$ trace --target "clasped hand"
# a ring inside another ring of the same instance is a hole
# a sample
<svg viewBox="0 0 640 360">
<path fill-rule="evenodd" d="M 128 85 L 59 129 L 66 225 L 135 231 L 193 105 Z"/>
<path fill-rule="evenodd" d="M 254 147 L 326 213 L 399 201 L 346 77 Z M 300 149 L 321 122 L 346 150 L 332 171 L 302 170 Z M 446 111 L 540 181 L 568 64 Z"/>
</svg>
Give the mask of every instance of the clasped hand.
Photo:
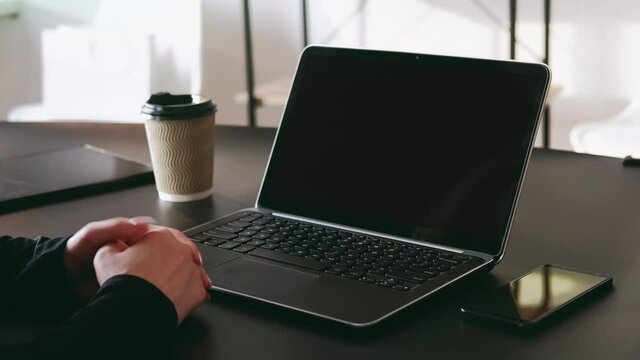
<svg viewBox="0 0 640 360">
<path fill-rule="evenodd" d="M 212 284 L 202 265 L 202 258 L 196 246 L 182 233 L 176 229 L 150 224 L 149 218 L 114 218 L 87 224 L 68 240 L 65 251 L 65 264 L 71 289 L 80 299 L 89 300 L 104 282 L 114 276 L 124 274 L 140 277 L 156 286 L 175 305 L 179 324 L 192 311 L 209 297 L 208 289 Z"/>
</svg>

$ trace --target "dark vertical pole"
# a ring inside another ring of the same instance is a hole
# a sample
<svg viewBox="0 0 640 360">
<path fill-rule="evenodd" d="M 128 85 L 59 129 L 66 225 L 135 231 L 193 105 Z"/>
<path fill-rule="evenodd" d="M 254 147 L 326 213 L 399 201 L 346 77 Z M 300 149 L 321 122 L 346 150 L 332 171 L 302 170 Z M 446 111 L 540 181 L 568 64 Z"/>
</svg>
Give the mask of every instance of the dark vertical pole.
<svg viewBox="0 0 640 360">
<path fill-rule="evenodd" d="M 303 46 L 305 47 L 309 44 L 308 39 L 308 21 L 307 14 L 308 16 L 307 4 L 307 0 L 302 0 L 302 15 L 303 35 Z"/>
<path fill-rule="evenodd" d="M 548 65 L 550 62 L 550 22 L 551 0 L 544 0 L 544 58 L 543 62 Z M 549 106 L 545 106 L 543 117 L 543 148 L 549 148 L 550 144 L 550 111 Z"/>
<path fill-rule="evenodd" d="M 516 35 L 517 13 L 517 0 L 509 0 L 510 26 L 510 59 L 516 59 Z"/>
<path fill-rule="evenodd" d="M 256 104 L 254 90 L 255 85 L 254 82 L 254 70 L 253 57 L 252 40 L 249 5 L 249 0 L 244 0 L 243 3 L 244 18 L 245 52 L 246 67 L 247 89 L 248 118 L 249 126 L 254 128 L 256 125 Z"/>
</svg>

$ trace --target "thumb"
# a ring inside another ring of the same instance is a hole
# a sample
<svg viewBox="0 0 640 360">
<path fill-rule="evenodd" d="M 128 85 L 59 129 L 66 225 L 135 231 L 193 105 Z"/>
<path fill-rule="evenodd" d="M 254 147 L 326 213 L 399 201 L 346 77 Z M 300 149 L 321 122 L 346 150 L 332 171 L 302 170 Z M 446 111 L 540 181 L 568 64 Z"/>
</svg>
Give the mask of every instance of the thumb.
<svg viewBox="0 0 640 360">
<path fill-rule="evenodd" d="M 96 254 L 96 258 L 104 256 L 112 256 L 118 254 L 127 250 L 129 246 L 124 242 L 120 240 L 116 240 L 105 244 L 98 250 Z"/>
<path fill-rule="evenodd" d="M 100 287 L 109 278 L 115 274 L 108 269 L 117 268 L 118 259 L 119 254 L 127 250 L 128 246 L 123 242 L 119 240 L 107 243 L 97 251 L 93 261 L 96 279 Z"/>
</svg>

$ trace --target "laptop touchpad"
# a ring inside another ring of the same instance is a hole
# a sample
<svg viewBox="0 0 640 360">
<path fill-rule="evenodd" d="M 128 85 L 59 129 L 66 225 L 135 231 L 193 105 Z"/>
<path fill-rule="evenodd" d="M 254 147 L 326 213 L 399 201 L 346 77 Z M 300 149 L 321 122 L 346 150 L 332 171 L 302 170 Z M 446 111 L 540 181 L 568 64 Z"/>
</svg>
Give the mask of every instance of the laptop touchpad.
<svg viewBox="0 0 640 360">
<path fill-rule="evenodd" d="M 231 290 L 240 291 L 247 294 L 257 294 L 263 296 L 273 295 L 279 297 L 278 295 L 284 295 L 288 293 L 298 291 L 307 286 L 310 286 L 318 276 L 318 275 L 303 272 L 267 263 L 257 260 L 252 260 L 244 258 L 233 260 L 207 271 L 213 282 L 214 287 Z"/>
</svg>

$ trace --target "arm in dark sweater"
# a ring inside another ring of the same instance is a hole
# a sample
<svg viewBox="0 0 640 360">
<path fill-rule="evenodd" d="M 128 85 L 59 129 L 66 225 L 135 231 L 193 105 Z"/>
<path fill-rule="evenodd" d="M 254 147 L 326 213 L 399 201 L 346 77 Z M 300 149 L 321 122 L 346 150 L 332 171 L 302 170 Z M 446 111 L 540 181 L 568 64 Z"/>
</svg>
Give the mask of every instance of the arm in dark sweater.
<svg viewBox="0 0 640 360">
<path fill-rule="evenodd" d="M 155 286 L 140 278 L 127 275 L 119 275 L 108 280 L 89 303 L 67 320 L 43 330 L 40 334 L 20 344 L 15 344 L 8 354 L 9 358 L 24 359 L 46 359 L 53 358 L 76 359 L 146 359 L 156 356 L 176 327 L 177 317 L 173 304 Z"/>
<path fill-rule="evenodd" d="M 0 238 L 0 286 L 5 294 L 0 300 L 0 314 L 4 317 L 11 317 L 31 321 L 44 322 L 59 321 L 72 315 L 83 303 L 78 301 L 72 294 L 69 288 L 64 260 L 64 251 L 68 238 L 52 238 L 40 237 L 32 239 L 5 236 Z"/>
<path fill-rule="evenodd" d="M 46 323 L 56 323 L 24 334 L 21 338 L 13 336 L 10 344 L 0 344 L 0 353 L 8 353 L 1 358 L 64 358 L 71 359 L 146 358 L 154 355 L 176 326 L 177 316 L 174 306 L 168 298 L 152 284 L 138 277 L 123 275 L 116 276 L 106 281 L 96 295 L 85 305 L 75 300 L 68 288 L 64 262 L 64 251 L 67 238 L 52 239 L 42 238 L 35 240 L 22 238 L 0 237 L 0 261 L 1 271 L 0 286 L 4 295 L 0 297 L 0 310 L 3 320 Z"/>
</svg>

